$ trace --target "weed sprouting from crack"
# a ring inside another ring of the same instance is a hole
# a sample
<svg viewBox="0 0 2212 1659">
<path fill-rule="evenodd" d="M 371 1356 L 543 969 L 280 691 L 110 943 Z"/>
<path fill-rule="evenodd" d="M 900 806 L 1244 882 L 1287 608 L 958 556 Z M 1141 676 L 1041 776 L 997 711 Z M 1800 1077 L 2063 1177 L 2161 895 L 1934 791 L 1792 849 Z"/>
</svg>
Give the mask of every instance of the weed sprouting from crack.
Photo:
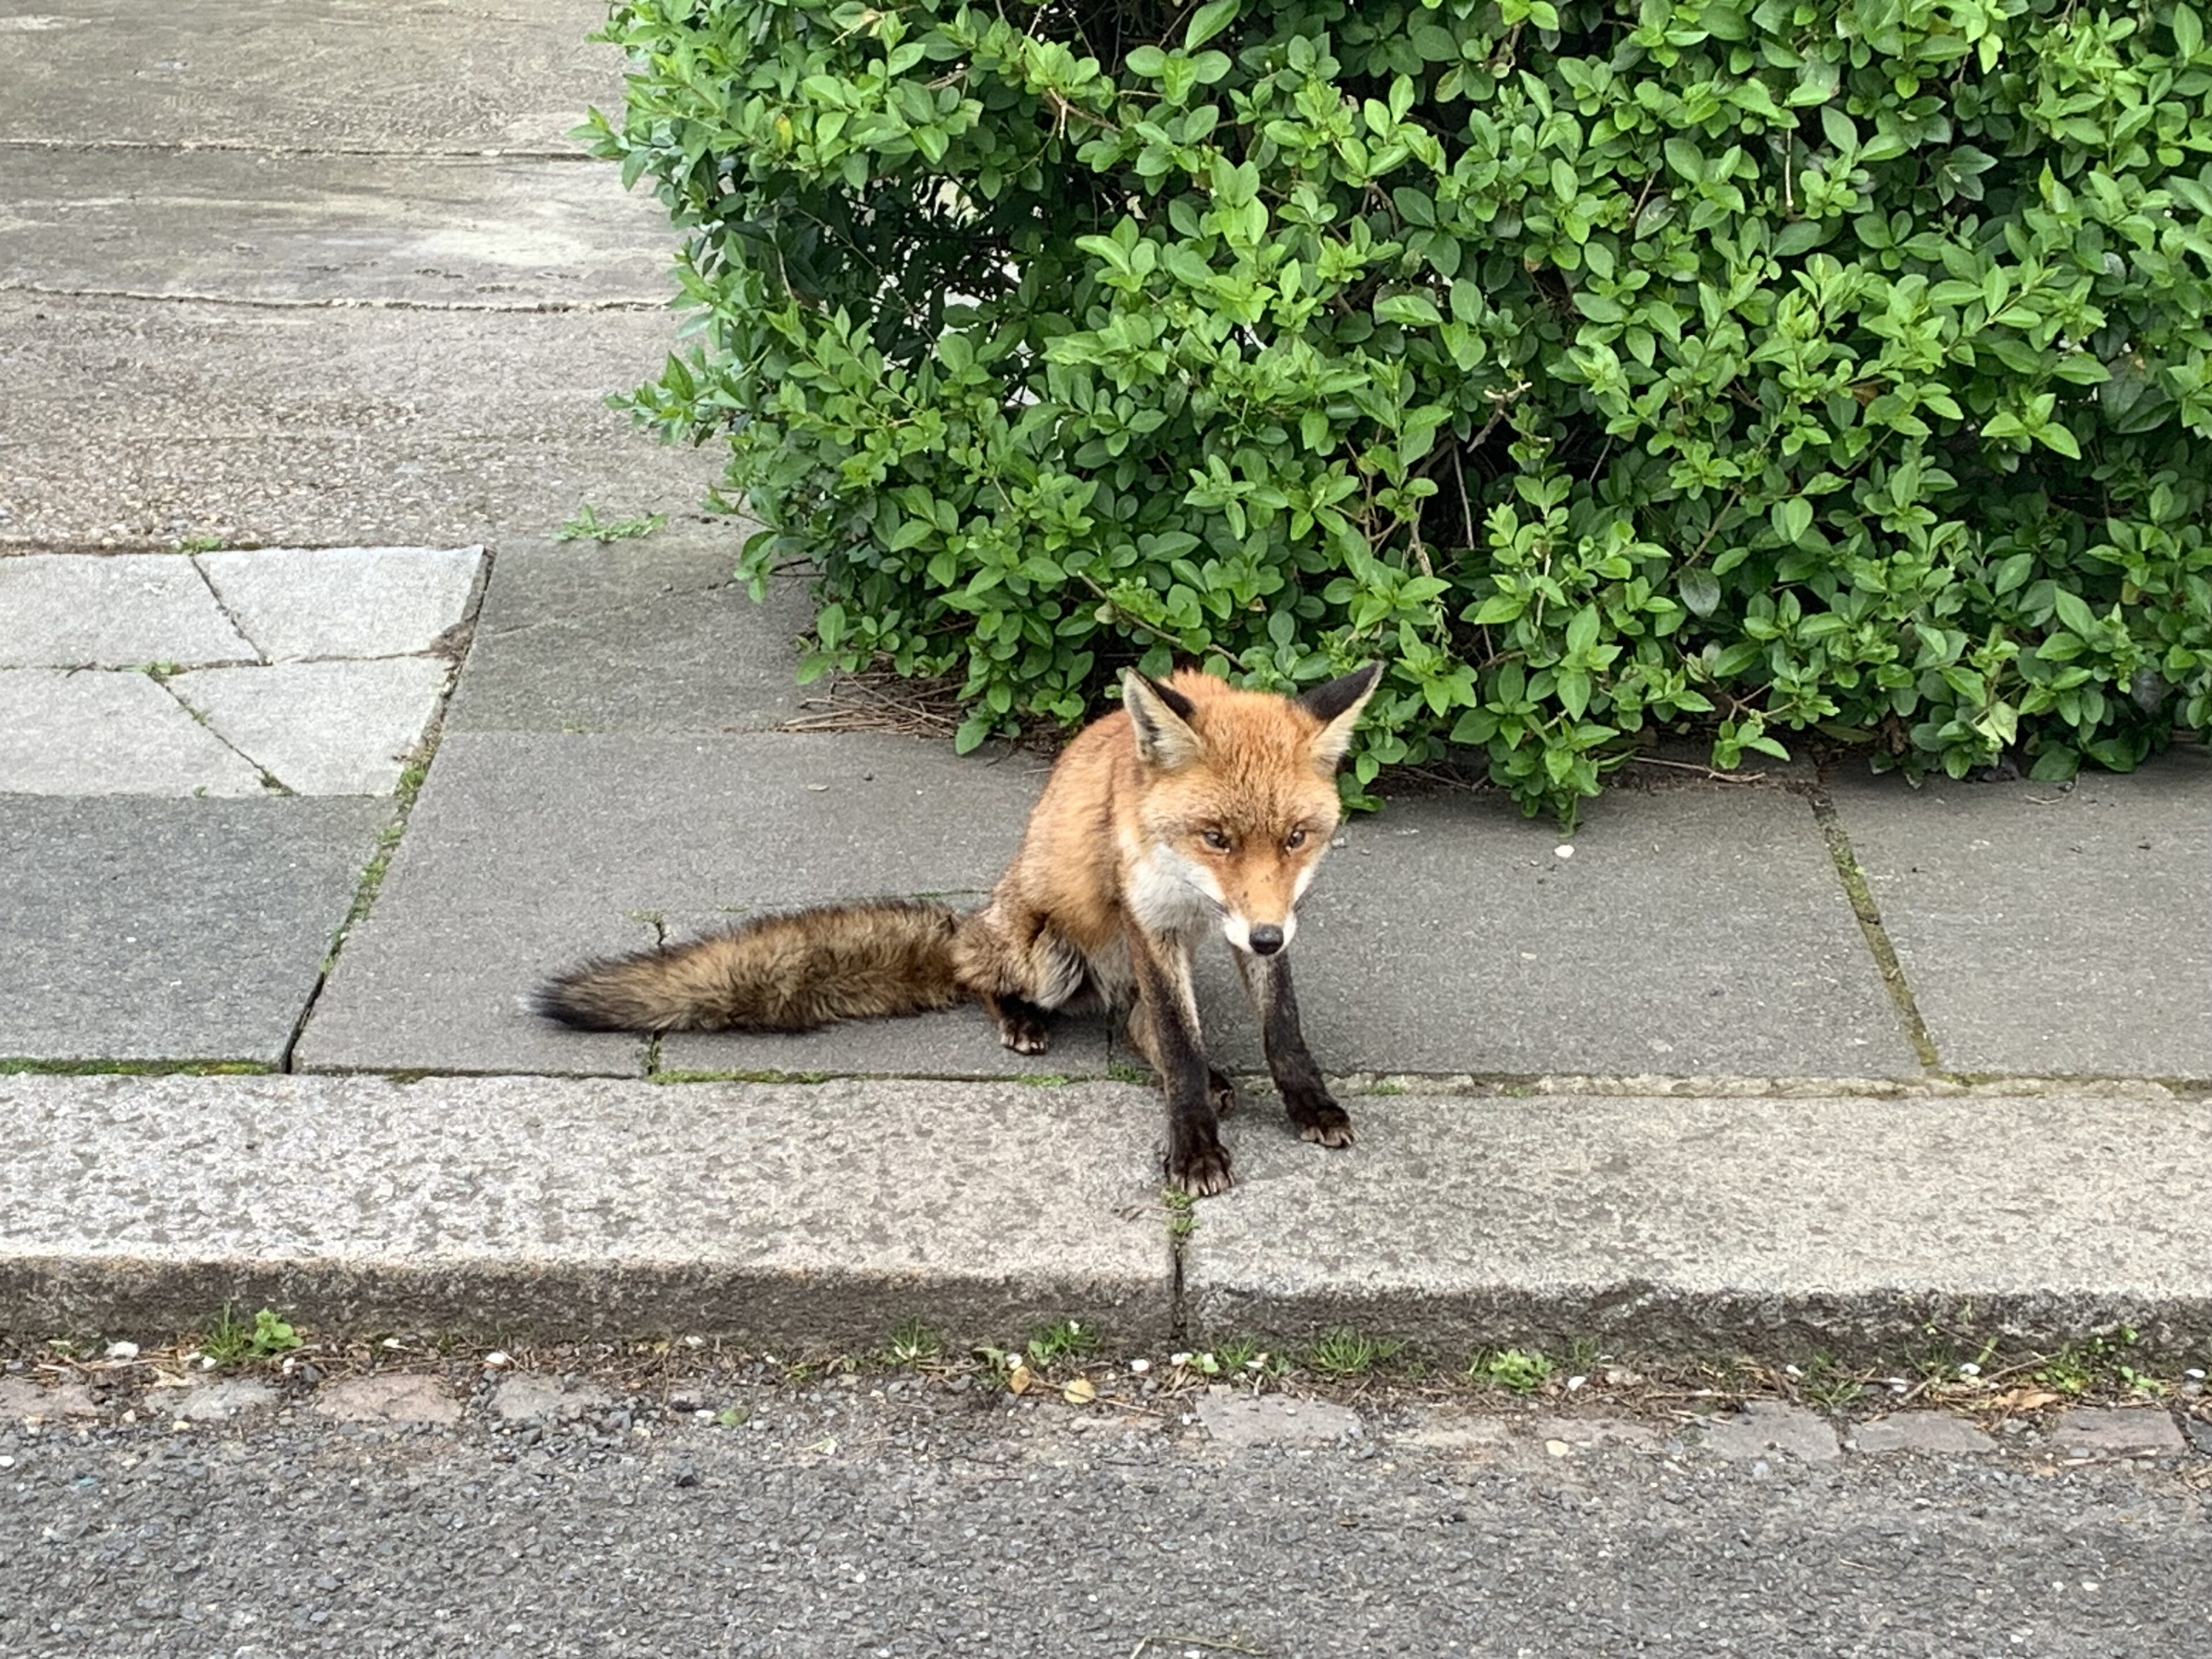
<svg viewBox="0 0 2212 1659">
<path fill-rule="evenodd" d="M 1345 1328 L 1323 1334 L 1302 1356 L 1304 1365 L 1326 1377 L 1346 1379 L 1366 1376 L 1394 1362 L 1408 1346 L 1402 1340 L 1371 1335 Z"/>
<path fill-rule="evenodd" d="M 1499 1387 L 1523 1395 L 1537 1393 L 1549 1380 L 1557 1370 L 1555 1363 L 1540 1349 L 1512 1347 L 1480 1352 L 1470 1364 L 1468 1374 L 1471 1379 Z"/>
<path fill-rule="evenodd" d="M 659 513 L 618 520 L 602 520 L 592 505 L 586 502 L 556 530 L 556 539 L 561 541 L 591 539 L 603 545 L 623 540 L 642 538 L 660 528 L 666 521 L 666 514 Z"/>
</svg>

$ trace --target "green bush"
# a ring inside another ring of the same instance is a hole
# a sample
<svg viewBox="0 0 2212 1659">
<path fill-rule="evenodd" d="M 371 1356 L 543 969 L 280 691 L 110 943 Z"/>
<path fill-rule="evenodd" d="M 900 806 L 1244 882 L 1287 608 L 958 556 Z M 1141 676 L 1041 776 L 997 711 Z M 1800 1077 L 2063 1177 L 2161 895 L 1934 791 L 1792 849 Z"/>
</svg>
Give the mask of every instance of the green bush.
<svg viewBox="0 0 2212 1659">
<path fill-rule="evenodd" d="M 1707 730 L 1721 767 L 1808 731 L 1870 746 L 1878 763 L 1961 773 L 2013 755 L 2043 779 L 2135 764 L 2181 726 L 2212 730 L 2212 52 L 2190 6 L 1990 0 L 1713 3 L 1072 0 L 975 7 L 948 0 L 631 0 L 606 31 L 633 54 L 625 120 L 586 128 L 631 184 L 649 173 L 688 239 L 678 276 L 695 340 L 630 406 L 669 436 L 727 434 L 729 488 L 768 528 L 744 550 L 746 575 L 802 557 L 821 582 L 811 672 L 884 662 L 907 674 L 965 673 L 965 746 L 1025 715 L 1076 721 L 1121 663 L 1194 659 L 1249 684 L 1288 688 L 1379 654 L 1389 664 L 1352 775 L 1475 748 L 1528 809 L 1566 816 L 1658 728 Z"/>
</svg>

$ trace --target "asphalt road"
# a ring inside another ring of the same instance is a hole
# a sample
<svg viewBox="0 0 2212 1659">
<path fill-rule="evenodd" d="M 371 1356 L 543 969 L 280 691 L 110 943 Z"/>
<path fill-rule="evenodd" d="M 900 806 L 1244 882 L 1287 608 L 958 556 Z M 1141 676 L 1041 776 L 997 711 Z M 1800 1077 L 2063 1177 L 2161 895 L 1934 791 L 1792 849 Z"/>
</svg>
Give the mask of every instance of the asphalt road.
<svg viewBox="0 0 2212 1659">
<path fill-rule="evenodd" d="M 1614 1655 L 2191 1656 L 2212 1652 L 2212 1514 L 2203 1459 L 2069 1467 L 2022 1444 L 1978 1457 L 1726 1460 L 1694 1447 L 1553 1451 L 1524 1435 L 1440 1447 L 1432 1412 L 1367 1413 L 1358 1434 L 1322 1445 L 1229 1449 L 1175 1413 L 1117 1417 L 882 1378 L 850 1386 L 753 1390 L 735 1426 L 623 1407 L 507 1425 L 476 1408 L 453 1426 L 357 1427 L 295 1407 L 179 1430 L 159 1411 L 134 1424 L 0 1429 L 0 1652 L 9 1656 L 568 1655 Z"/>
</svg>

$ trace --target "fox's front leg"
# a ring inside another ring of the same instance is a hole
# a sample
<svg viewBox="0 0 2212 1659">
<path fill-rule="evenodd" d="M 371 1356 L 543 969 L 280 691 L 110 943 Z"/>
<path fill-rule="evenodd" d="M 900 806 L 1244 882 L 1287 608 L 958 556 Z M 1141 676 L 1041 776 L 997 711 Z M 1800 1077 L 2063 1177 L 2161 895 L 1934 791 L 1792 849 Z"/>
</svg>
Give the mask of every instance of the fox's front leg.
<svg viewBox="0 0 2212 1659">
<path fill-rule="evenodd" d="M 1233 1183 L 1229 1154 L 1220 1142 L 1214 1081 L 1204 1054 L 1187 952 L 1173 945 L 1158 951 L 1132 942 L 1138 999 L 1127 1023 L 1130 1041 L 1152 1065 L 1161 1083 L 1167 1110 L 1166 1174 L 1170 1183 L 1195 1197 L 1224 1192 Z"/>
<path fill-rule="evenodd" d="M 1279 956 L 1263 957 L 1240 951 L 1235 957 L 1261 1024 L 1265 1057 L 1291 1120 L 1304 1139 L 1332 1148 L 1352 1145 L 1355 1136 L 1350 1117 L 1331 1095 L 1304 1039 L 1288 962 Z"/>
</svg>

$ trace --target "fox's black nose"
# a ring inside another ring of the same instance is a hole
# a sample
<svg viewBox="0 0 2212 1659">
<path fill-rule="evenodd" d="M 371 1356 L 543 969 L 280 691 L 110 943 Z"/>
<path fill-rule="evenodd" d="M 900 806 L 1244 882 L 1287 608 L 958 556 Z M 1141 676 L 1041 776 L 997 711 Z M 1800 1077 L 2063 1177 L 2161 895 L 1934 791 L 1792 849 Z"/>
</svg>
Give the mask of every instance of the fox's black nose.
<svg viewBox="0 0 2212 1659">
<path fill-rule="evenodd" d="M 1282 949 L 1285 943 L 1285 937 L 1282 929 L 1277 926 L 1261 924 L 1249 929 L 1249 941 L 1252 952 L 1261 956 L 1271 956 Z"/>
</svg>

